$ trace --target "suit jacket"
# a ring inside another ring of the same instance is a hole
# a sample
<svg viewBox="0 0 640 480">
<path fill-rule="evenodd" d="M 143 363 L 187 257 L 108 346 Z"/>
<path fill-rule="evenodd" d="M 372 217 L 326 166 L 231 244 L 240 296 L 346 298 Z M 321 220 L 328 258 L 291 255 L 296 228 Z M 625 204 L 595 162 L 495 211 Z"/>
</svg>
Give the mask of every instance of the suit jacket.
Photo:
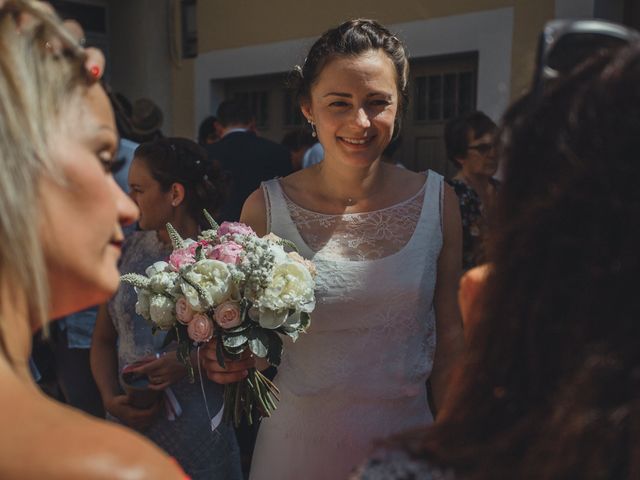
<svg viewBox="0 0 640 480">
<path fill-rule="evenodd" d="M 217 220 L 222 221 L 238 221 L 243 204 L 249 195 L 260 186 L 260 182 L 281 176 L 285 176 L 292 173 L 291 156 L 289 150 L 285 147 L 269 140 L 259 137 L 252 132 L 244 131 L 236 131 L 226 135 L 219 141 L 206 147 L 210 158 L 219 163 L 222 169 L 229 177 L 229 190 L 227 200 L 223 206 Z"/>
</svg>

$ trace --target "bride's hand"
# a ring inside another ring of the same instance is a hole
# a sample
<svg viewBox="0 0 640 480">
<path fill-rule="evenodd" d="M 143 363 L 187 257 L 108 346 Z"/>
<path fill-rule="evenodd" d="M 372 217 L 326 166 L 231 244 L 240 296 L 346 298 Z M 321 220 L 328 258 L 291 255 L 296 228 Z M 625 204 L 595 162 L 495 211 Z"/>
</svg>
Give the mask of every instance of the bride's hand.
<svg viewBox="0 0 640 480">
<path fill-rule="evenodd" d="M 239 360 L 232 360 L 225 357 L 225 367 L 220 366 L 217 359 L 216 349 L 217 341 L 215 338 L 202 347 L 200 351 L 200 358 L 201 364 L 205 371 L 209 379 L 217 383 L 222 384 L 235 383 L 245 378 L 248 374 L 248 370 L 255 367 L 255 358 L 247 352 L 246 358 Z"/>
</svg>

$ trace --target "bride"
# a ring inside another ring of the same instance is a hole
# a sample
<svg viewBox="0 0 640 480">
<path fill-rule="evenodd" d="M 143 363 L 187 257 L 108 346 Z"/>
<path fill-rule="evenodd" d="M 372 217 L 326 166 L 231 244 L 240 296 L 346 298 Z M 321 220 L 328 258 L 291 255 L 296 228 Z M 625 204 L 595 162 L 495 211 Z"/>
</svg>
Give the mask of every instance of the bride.
<svg viewBox="0 0 640 480">
<path fill-rule="evenodd" d="M 461 324 L 456 299 L 461 253 L 461 228 L 456 196 L 437 173 L 419 174 L 381 162 L 382 152 L 398 132 L 401 113 L 406 104 L 408 62 L 401 42 L 380 24 L 369 20 L 352 20 L 328 31 L 310 49 L 303 67 L 296 71 L 301 109 L 325 150 L 324 161 L 287 177 L 267 182 L 246 201 L 241 219 L 260 234 L 272 232 L 297 244 L 302 255 L 315 261 L 317 268 L 317 306 L 309 333 L 294 344 L 287 344 L 275 382 L 282 393 L 277 411 L 260 426 L 251 472 L 251 479 L 343 479 L 368 452 L 374 439 L 433 422 L 424 382 L 430 379 L 436 409 L 444 403 L 451 366 L 462 347 Z M 216 381 L 232 381 L 244 373 L 248 361 L 224 370 L 217 365 L 214 348 L 209 349 L 205 363 L 209 376 Z"/>
</svg>

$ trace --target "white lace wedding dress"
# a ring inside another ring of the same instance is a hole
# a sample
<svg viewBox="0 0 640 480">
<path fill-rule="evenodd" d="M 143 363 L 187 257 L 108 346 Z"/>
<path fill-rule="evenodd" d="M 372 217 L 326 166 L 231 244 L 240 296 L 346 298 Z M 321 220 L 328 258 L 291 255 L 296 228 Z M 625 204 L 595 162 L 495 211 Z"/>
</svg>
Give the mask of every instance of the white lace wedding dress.
<svg viewBox="0 0 640 480">
<path fill-rule="evenodd" d="M 427 404 L 425 383 L 432 369 L 436 338 L 433 300 L 438 256 L 442 245 L 442 176 L 429 171 L 425 186 L 410 199 L 382 210 L 360 214 L 328 215 L 312 212 L 293 203 L 283 192 L 277 179 L 264 183 L 269 231 L 295 242 L 303 256 L 313 259 L 317 267 L 317 304 L 310 330 L 295 343 L 287 342 L 275 382 L 281 391 L 280 402 L 272 417 L 262 420 L 251 469 L 251 480 L 342 480 L 371 452 L 374 441 L 408 429 L 429 424 L 433 420 Z"/>
</svg>

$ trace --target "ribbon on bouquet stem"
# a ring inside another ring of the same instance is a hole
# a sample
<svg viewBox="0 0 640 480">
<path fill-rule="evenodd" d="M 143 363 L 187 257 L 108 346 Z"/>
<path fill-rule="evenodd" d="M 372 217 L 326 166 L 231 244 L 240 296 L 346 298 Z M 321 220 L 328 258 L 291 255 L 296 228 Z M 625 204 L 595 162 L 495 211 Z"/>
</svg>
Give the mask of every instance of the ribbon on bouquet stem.
<svg viewBox="0 0 640 480">
<path fill-rule="evenodd" d="M 225 406 L 224 399 L 220 408 L 216 415 L 212 417 L 209 409 L 205 391 L 204 386 L 201 368 L 200 355 L 200 344 L 197 347 L 197 359 L 198 371 L 201 388 L 202 393 L 207 413 L 207 418 L 210 418 L 210 423 L 211 431 L 215 431 L 220 424 L 222 420 Z"/>
</svg>

